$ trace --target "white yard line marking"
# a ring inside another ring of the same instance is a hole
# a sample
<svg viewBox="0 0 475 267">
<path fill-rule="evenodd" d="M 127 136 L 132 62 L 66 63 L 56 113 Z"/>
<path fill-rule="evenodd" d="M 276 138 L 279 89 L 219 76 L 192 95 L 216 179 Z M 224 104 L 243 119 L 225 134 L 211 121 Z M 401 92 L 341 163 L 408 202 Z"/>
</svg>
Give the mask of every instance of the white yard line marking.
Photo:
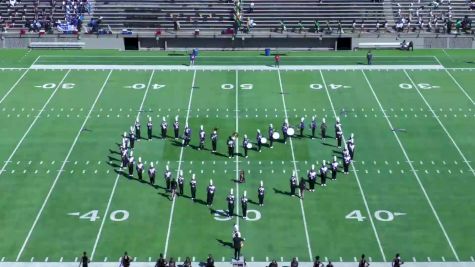
<svg viewBox="0 0 475 267">
<path fill-rule="evenodd" d="M 50 189 L 40 209 L 37 214 L 37 215 L 19 252 L 17 256 L 16 261 L 18 261 L 22 254 L 29 240 L 44 209 L 58 181 L 60 176 L 63 171 L 66 164 L 78 140 L 80 135 L 86 124 L 88 120 L 89 116 L 92 112 L 106 85 L 112 72 L 111 70 L 95 99 L 83 123 L 79 129 L 77 134 L 61 166 L 60 170 L 56 176 L 54 181 L 50 188 Z M 59 87 L 62 82 L 57 86 Z M 68 71 L 67 75 L 71 71 Z M 62 79 L 64 80 L 66 76 Z"/>
<path fill-rule="evenodd" d="M 16 87 L 24 77 L 29 71 L 29 69 L 27 69 L 20 77 L 12 86 L 0 100 L 0 104 L 4 101 L 7 96 L 12 92 L 12 90 L 16 88 Z"/>
<path fill-rule="evenodd" d="M 475 104 L 474 100 L 468 95 L 468 94 L 460 84 L 450 72 L 446 69 L 445 70 L 446 72 L 451 78 L 454 82 L 465 95 L 470 101 L 474 106 Z"/>
<path fill-rule="evenodd" d="M 434 117 L 442 128 L 453 144 L 461 156 L 471 172 L 475 177 L 475 170 L 474 170 L 469 162 L 452 137 L 435 112 L 426 99 L 420 91 L 412 79 L 409 75 L 405 69 L 404 72 L 410 81 L 429 109 L 433 115 Z"/>
<path fill-rule="evenodd" d="M 34 65 L 35 65 L 37 61 L 41 58 L 41 54 L 40 57 L 39 55 L 31 65 L 30 68 Z"/>
<path fill-rule="evenodd" d="M 101 222 L 101 224 L 92 250 L 91 257 L 91 261 L 92 261 L 100 238 L 106 219 L 104 218 L 107 218 L 112 201 L 121 174 L 122 173 L 118 172 L 110 195 L 108 201 L 105 212 L 104 211 L 104 216 Z M 155 72 L 153 71 L 149 79 L 146 90 L 143 97 L 141 104 L 138 110 L 139 110 L 137 114 L 137 119 L 140 115 L 140 110 L 142 110 L 143 106 L 144 103 L 150 87 L 151 82 Z"/>
<path fill-rule="evenodd" d="M 3 173 L 7 165 L 11 160 L 14 155 L 24 140 L 37 121 L 40 117 L 42 113 L 45 109 L 62 84 L 70 72 L 69 70 L 64 76 L 53 92 L 35 117 L 35 118 L 26 131 L 12 152 L 9 157 L 5 162 L 5 163 L 0 171 L 0 177 Z"/>
<path fill-rule="evenodd" d="M 371 211 L 370 211 L 364 191 L 360 182 L 358 174 L 355 168 L 354 164 L 351 164 L 352 169 L 355 175 L 356 180 L 363 200 L 368 216 L 369 219 L 379 247 L 383 260 L 384 261 L 386 261 L 386 259 L 384 251 L 377 231 L 373 220 Z M 335 118 L 338 117 L 329 92 L 325 79 L 323 75 L 323 73 L 320 69 L 320 75 L 328 98 L 335 117 Z M 346 141 L 344 137 L 343 138 L 343 142 L 346 143 Z"/>
<path fill-rule="evenodd" d="M 171 232 L 172 221 L 173 219 L 174 209 L 176 200 L 176 196 L 172 202 L 169 219 L 167 234 L 165 244 L 164 253 L 164 257 L 168 256 L 167 255 L 168 246 Z M 189 119 L 190 112 L 192 100 L 196 77 L 196 69 L 193 74 L 192 82 L 189 99 L 187 111 L 185 120 L 185 124 L 187 124 Z M 180 153 L 178 167 L 178 174 L 180 172 L 183 157 L 184 147 L 183 145 L 180 150 Z"/>
<path fill-rule="evenodd" d="M 304 201 L 300 198 L 299 200 L 301 209 L 302 216 L 306 238 L 308 250 L 310 261 L 314 260 L 313 259 L 312 252 L 308 230 L 305 213 L 303 202 Z M 278 75 L 280 88 L 282 99 L 284 110 L 284 114 L 286 119 L 288 119 L 288 115 L 285 100 L 284 92 L 281 75 L 280 70 L 279 68 L 277 71 Z M 292 137 L 289 138 L 291 148 L 292 160 L 293 160 L 294 170 L 296 173 L 298 179 L 298 169 L 296 163 L 296 159 L 293 146 Z"/>
<path fill-rule="evenodd" d="M 392 131 L 394 136 L 396 139 L 415 177 L 432 211 L 451 249 L 457 261 L 459 261 L 459 258 L 446 231 L 444 226 L 441 221 L 426 191 L 424 186 L 421 181 L 418 174 L 415 169 L 411 160 L 408 155 L 405 149 L 396 132 Z M 362 71 L 363 75 L 365 78 L 369 87 L 371 90 L 383 114 L 386 115 L 386 113 L 379 99 L 374 90 L 372 85 L 369 80 L 364 71 Z M 385 116 L 387 122 L 390 128 L 394 129 L 392 124 L 388 117 Z"/>
<path fill-rule="evenodd" d="M 240 146 L 238 137 L 236 137 L 236 156 L 235 154 L 236 162 L 236 175 L 235 179 L 236 189 L 236 199 L 235 203 L 237 203 L 236 208 L 236 223 L 238 227 L 239 225 L 239 190 L 239 178 L 239 146 Z M 236 123 L 235 132 L 239 134 L 239 125 L 238 96 L 239 87 L 238 76 L 238 70 L 236 70 L 235 75 L 235 101 L 236 119 Z M 243 214 L 243 217 L 246 217 L 246 214 Z"/>
</svg>

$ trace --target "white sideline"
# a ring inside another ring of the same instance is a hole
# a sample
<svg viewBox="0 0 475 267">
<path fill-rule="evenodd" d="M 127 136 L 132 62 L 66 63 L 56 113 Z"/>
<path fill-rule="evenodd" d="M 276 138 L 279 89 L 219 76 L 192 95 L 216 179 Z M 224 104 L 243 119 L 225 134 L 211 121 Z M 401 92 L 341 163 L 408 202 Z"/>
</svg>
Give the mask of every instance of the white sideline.
<svg viewBox="0 0 475 267">
<path fill-rule="evenodd" d="M 131 70 L 188 70 L 219 71 L 227 70 L 228 71 L 236 70 L 249 71 L 275 71 L 276 67 L 268 65 L 196 65 L 192 66 L 180 65 L 44 65 L 40 64 L 38 65 L 32 65 L 30 69 L 39 70 L 66 70 L 70 69 L 79 70 L 122 70 L 126 71 Z M 282 65 L 279 70 L 363 70 L 439 70 L 437 69 L 443 70 L 445 66 L 439 65 Z"/>
<path fill-rule="evenodd" d="M 19 252 L 17 256 L 16 261 L 20 261 L 19 260 L 28 242 L 45 207 L 54 189 L 56 184 L 64 170 L 64 168 L 78 140 L 80 135 L 86 124 L 99 98 L 102 94 L 104 88 L 113 70 L 111 70 L 95 99 L 90 109 L 73 142 L 56 176 L 54 181 L 49 190 L 37 215 Z M 62 82 L 58 85 L 58 89 L 62 83 L 69 72 L 69 70 Z"/>
<path fill-rule="evenodd" d="M 91 253 L 91 259 L 92 261 L 94 256 L 101 234 L 104 226 L 112 201 L 121 173 L 119 172 L 118 172 L 109 198 L 108 201 L 100 227 Z M 155 72 L 153 71 L 149 79 L 145 93 L 138 111 L 136 119 L 137 118 L 139 118 L 141 110 L 143 109 L 143 105 L 144 103 L 149 90 L 150 85 Z"/>
<path fill-rule="evenodd" d="M 396 131 L 392 131 L 411 169 L 430 207 L 449 245 L 457 261 L 459 261 L 459 258 L 446 231 L 444 226 L 441 221 L 426 191 L 424 186 L 421 181 L 414 167 L 412 162 L 408 155 L 397 134 Z M 363 75 L 366 79 L 367 83 L 373 94 L 390 128 L 391 129 L 395 129 L 394 128 L 387 115 L 384 108 L 381 103 L 374 90 L 373 87 L 364 71 L 362 71 Z"/>
<path fill-rule="evenodd" d="M 313 258 L 311 246 L 310 241 L 306 219 L 304 207 L 302 198 L 299 195 L 299 199 L 304 227 L 306 238 L 309 256 L 311 261 Z M 288 119 L 288 115 L 285 100 L 283 87 L 280 70 L 279 68 L 277 71 L 279 79 L 280 90 L 281 92 L 285 118 Z M 293 146 L 292 137 L 289 137 L 289 140 L 291 148 L 292 159 L 294 167 L 294 171 L 296 172 L 296 176 L 298 180 L 298 169 L 296 163 L 296 159 Z"/>
<path fill-rule="evenodd" d="M 64 81 L 70 72 L 70 69 L 64 76 L 53 92 L 49 97 L 46 102 L 35 117 L 35 118 L 26 131 L 13 151 L 5 162 L 1 170 L 0 171 L 0 177 L 5 171 L 5 169 L 8 164 L 28 134 L 35 124 L 36 122 L 40 117 L 42 113 L 45 109 Z"/>
<path fill-rule="evenodd" d="M 380 240 L 379 235 L 377 231 L 372 217 L 373 217 L 368 205 L 364 191 L 360 182 L 358 174 L 355 168 L 354 164 L 351 164 L 352 169 L 355 175 L 356 180 L 361 193 L 364 204 L 373 230 L 384 262 L 385 260 L 386 262 L 386 257 Z M 335 118 L 337 117 L 337 114 L 330 95 L 322 71 L 320 71 L 320 73 L 324 87 L 334 114 Z M 346 141 L 344 137 L 343 138 L 343 142 L 346 143 Z"/>
<path fill-rule="evenodd" d="M 176 200 L 176 196 L 175 198 L 173 198 L 172 204 L 170 212 L 169 221 L 164 251 L 164 257 L 167 257 L 167 253 L 170 236 L 173 217 L 175 204 Z M 189 116 L 191 108 L 192 98 L 195 85 L 196 75 L 196 71 L 194 71 L 190 93 L 189 100 L 186 117 L 185 120 L 185 124 L 187 124 L 189 119 Z M 181 165 L 183 157 L 184 147 L 185 146 L 182 146 L 180 152 L 179 160 L 178 164 L 177 173 L 179 173 L 181 169 Z"/>
</svg>

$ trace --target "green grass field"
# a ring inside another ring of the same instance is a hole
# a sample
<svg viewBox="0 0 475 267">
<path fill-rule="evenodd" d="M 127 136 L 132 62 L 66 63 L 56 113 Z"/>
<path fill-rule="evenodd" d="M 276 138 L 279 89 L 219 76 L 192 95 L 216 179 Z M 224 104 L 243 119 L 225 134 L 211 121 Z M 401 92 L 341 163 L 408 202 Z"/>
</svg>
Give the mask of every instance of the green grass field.
<svg viewBox="0 0 475 267">
<path fill-rule="evenodd" d="M 111 51 L 45 51 L 3 50 L 0 62 L 0 155 L 2 163 L 0 178 L 1 197 L 0 204 L 0 257 L 2 262 L 74 262 L 84 250 L 96 261 L 116 262 L 126 249 L 139 262 L 153 261 L 161 251 L 182 261 L 187 255 L 201 261 L 211 252 L 217 261 L 230 261 L 233 251 L 230 245 L 233 224 L 238 223 L 246 240 L 243 252 L 248 261 L 262 262 L 271 260 L 288 261 L 295 256 L 305 263 L 317 255 L 335 261 L 352 262 L 364 252 L 374 262 L 388 261 L 399 251 L 407 261 L 428 262 L 456 261 L 473 262 L 475 255 L 475 199 L 474 195 L 475 119 L 474 52 L 469 50 L 427 50 L 411 53 L 388 51 L 375 51 L 375 69 L 365 68 L 365 52 L 292 52 L 282 56 L 282 69 L 272 68 L 273 59 L 254 52 L 204 52 L 199 55 L 196 69 L 186 67 L 187 55 L 145 52 L 130 53 Z M 146 135 L 146 120 L 149 115 L 154 121 L 154 134 L 158 136 L 161 117 L 166 116 L 170 127 L 177 114 L 182 128 L 187 120 L 193 130 L 192 147 L 183 148 L 173 138 L 138 141 L 134 154 L 147 162 L 156 162 L 159 189 L 124 175 L 119 171 L 120 158 L 117 145 L 138 115 L 142 123 L 142 136 Z M 333 128 L 336 115 L 341 118 L 345 138 L 354 132 L 356 143 L 355 161 L 349 175 L 338 173 L 338 179 L 305 194 L 305 200 L 288 196 L 290 175 L 294 169 L 304 178 L 312 163 L 318 166 L 342 153 L 336 146 Z M 277 131 L 286 117 L 295 127 L 303 116 L 307 126 L 304 137 L 295 136 L 286 144 L 277 141 L 273 149 L 264 147 L 262 152 L 250 151 L 249 158 L 227 158 L 225 140 L 232 133 L 247 134 L 254 143 L 257 128 L 267 135 L 268 124 L 273 123 Z M 251 201 L 257 202 L 257 188 L 262 179 L 266 190 L 265 207 L 250 203 L 249 220 L 239 217 L 228 219 L 218 214 L 227 207 L 225 198 L 232 187 L 239 198 L 245 189 Z M 171 199 L 164 189 L 163 171 L 168 163 L 175 178 L 179 169 L 185 171 L 185 196 Z M 212 178 L 217 188 L 213 210 L 200 202 L 192 203 L 188 183 L 193 172 L 198 179 L 198 198 L 205 201 L 208 180 Z M 314 115 L 319 123 L 326 117 L 330 138 L 325 141 L 309 138 L 308 125 Z M 209 133 L 216 126 L 219 130 L 218 154 L 210 153 Z M 199 125 L 203 125 L 208 134 L 205 151 L 197 151 Z M 246 172 L 246 184 L 234 183 L 240 169 Z M 68 68 L 71 64 L 85 69 Z M 133 68 L 145 65 L 143 71 Z"/>
</svg>

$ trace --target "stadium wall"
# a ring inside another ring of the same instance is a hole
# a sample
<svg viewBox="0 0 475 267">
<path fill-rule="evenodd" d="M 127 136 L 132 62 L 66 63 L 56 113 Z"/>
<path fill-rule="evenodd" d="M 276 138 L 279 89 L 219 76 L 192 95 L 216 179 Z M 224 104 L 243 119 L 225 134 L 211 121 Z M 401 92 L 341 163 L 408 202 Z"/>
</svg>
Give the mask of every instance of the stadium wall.
<svg viewBox="0 0 475 267">
<path fill-rule="evenodd" d="M 360 42 L 366 42 L 382 43 L 387 42 L 402 42 L 402 40 L 413 41 L 416 49 L 421 48 L 475 48 L 475 38 L 471 36 L 430 36 L 420 37 L 412 35 L 404 35 L 384 37 L 334 36 L 312 37 L 302 38 L 288 37 L 290 38 L 269 36 L 267 37 L 255 37 L 251 38 L 241 37 L 232 38 L 228 36 L 224 37 L 179 37 L 167 36 L 158 38 L 149 34 L 129 36 L 124 36 L 119 34 L 100 36 L 82 35 L 78 36 L 52 35 L 41 36 L 35 35 L 27 35 L 20 37 L 16 34 L 14 35 L 0 35 L 0 48 L 27 48 L 31 42 L 85 42 L 85 49 L 116 49 L 120 50 L 135 49 L 145 50 L 198 48 L 220 50 L 236 50 L 273 48 L 301 50 L 347 50 L 356 48 Z"/>
</svg>

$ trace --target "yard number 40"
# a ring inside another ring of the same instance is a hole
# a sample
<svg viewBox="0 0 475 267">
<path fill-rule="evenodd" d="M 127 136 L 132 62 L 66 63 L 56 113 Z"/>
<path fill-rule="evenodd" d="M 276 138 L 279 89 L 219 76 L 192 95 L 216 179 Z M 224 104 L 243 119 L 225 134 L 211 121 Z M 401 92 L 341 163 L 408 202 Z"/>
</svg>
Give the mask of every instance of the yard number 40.
<svg viewBox="0 0 475 267">
<path fill-rule="evenodd" d="M 392 212 L 385 210 L 378 210 L 374 212 L 374 218 L 378 220 L 378 221 L 387 222 L 392 221 L 394 220 L 396 216 L 406 215 L 405 213 L 397 212 Z M 356 220 L 360 222 L 362 222 L 367 218 L 363 216 L 361 211 L 359 210 L 354 210 L 345 216 L 346 219 L 351 219 Z"/>
</svg>

